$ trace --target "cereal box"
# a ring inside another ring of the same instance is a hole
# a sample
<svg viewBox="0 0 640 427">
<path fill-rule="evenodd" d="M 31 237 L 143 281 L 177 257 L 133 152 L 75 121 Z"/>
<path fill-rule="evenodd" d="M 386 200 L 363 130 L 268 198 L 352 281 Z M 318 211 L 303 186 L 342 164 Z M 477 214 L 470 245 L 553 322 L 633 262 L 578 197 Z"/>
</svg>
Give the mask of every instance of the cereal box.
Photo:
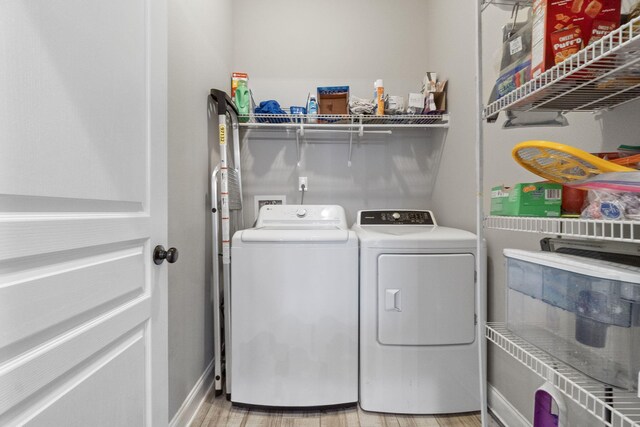
<svg viewBox="0 0 640 427">
<path fill-rule="evenodd" d="M 534 0 L 533 7 L 532 54 L 532 77 L 535 77 L 568 57 L 566 53 L 574 50 L 575 42 L 570 43 L 571 49 L 554 49 L 554 40 L 558 42 L 561 37 L 570 37 L 564 42 L 579 39 L 584 47 L 594 37 L 602 37 L 602 32 L 609 28 L 613 30 L 619 25 L 620 19 L 621 0 Z M 563 32 L 562 35 L 551 35 L 557 32 Z M 594 23 L 598 26 L 594 35 Z M 574 29 L 580 29 L 579 37 L 577 33 Z M 574 30 L 570 33 L 565 32 L 568 30 Z"/>
</svg>

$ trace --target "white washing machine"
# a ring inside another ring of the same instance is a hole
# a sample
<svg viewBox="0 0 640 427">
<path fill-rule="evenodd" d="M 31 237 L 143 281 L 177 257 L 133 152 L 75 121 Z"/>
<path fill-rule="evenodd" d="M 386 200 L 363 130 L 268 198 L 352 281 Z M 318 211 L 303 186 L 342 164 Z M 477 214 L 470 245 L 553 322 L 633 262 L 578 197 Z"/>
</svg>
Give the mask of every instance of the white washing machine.
<svg viewBox="0 0 640 427">
<path fill-rule="evenodd" d="M 355 405 L 358 400 L 358 240 L 354 232 L 348 229 L 344 209 L 339 206 L 318 206 L 273 205 L 261 207 L 255 228 L 239 231 L 234 234 L 232 242 L 231 337 L 231 402 L 238 404 L 273 407 L 321 407 Z"/>
<path fill-rule="evenodd" d="M 431 414 L 476 411 L 480 409 L 479 385 L 478 340 L 476 333 L 475 257 L 476 249 L 476 235 L 466 231 L 438 226 L 430 211 L 398 210 L 359 211 L 357 221 L 353 228 L 360 240 L 360 404 L 363 410 L 378 412 L 412 414 Z"/>
</svg>

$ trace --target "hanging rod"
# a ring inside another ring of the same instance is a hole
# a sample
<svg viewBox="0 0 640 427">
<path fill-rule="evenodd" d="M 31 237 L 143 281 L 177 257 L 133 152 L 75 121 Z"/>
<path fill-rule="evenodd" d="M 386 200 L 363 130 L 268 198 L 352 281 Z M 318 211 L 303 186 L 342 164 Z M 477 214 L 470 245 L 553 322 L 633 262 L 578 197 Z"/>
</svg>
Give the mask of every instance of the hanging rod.
<svg viewBox="0 0 640 427">
<path fill-rule="evenodd" d="M 297 129 L 296 132 L 303 136 L 308 133 L 343 133 L 358 134 L 360 137 L 364 134 L 386 134 L 390 135 L 394 132 L 391 130 L 367 130 L 359 129 L 355 130 L 335 129 Z"/>
<path fill-rule="evenodd" d="M 300 146 L 300 137 L 304 137 L 306 133 L 345 133 L 349 134 L 349 153 L 347 165 L 351 168 L 352 164 L 351 157 L 352 159 L 353 135 L 356 134 L 361 137 L 365 134 L 380 134 L 391 135 L 393 130 L 363 130 L 361 125 L 358 130 L 352 129 L 305 129 L 302 126 L 296 130 L 296 139 L 297 161 L 297 166 L 300 166 L 301 153 Z"/>
</svg>

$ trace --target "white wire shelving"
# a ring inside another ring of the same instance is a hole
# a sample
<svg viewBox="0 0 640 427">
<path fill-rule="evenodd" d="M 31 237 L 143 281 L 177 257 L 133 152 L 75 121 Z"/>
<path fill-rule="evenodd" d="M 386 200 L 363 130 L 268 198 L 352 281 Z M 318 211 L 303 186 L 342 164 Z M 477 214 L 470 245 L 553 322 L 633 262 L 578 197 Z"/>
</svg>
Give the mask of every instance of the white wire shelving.
<svg viewBox="0 0 640 427">
<path fill-rule="evenodd" d="M 539 376 L 552 384 L 567 397 L 587 411 L 605 425 L 612 427 L 635 427 L 640 426 L 640 399 L 635 393 L 620 389 L 598 382 L 557 359 L 509 331 L 504 323 L 487 323 L 485 333 L 486 338 Z"/>
<path fill-rule="evenodd" d="M 418 128 L 449 128 L 449 114 L 405 115 L 385 115 L 381 116 L 367 115 L 317 115 L 312 116 L 300 114 L 252 114 L 240 116 L 240 126 L 253 129 L 268 128 L 312 129 L 339 130 L 349 130 L 357 132 L 373 129 Z"/>
<path fill-rule="evenodd" d="M 587 238 L 616 241 L 640 243 L 640 221 L 632 221 L 628 220 L 620 221 L 591 220 L 572 218 L 548 218 L 526 217 L 488 216 L 485 220 L 485 226 L 490 229 L 538 233 L 581 238 Z"/>
<path fill-rule="evenodd" d="M 239 116 L 240 127 L 251 130 L 280 130 L 295 131 L 297 154 L 297 162 L 300 166 L 301 154 L 300 143 L 307 133 L 344 133 L 349 134 L 349 152 L 347 164 L 350 168 L 353 149 L 353 136 L 362 137 L 366 134 L 392 134 L 393 130 L 408 129 L 428 129 L 433 128 L 448 129 L 450 118 L 448 114 L 402 115 L 385 115 L 381 116 L 365 115 L 316 115 L 312 116 L 300 114 L 251 114 Z"/>
<path fill-rule="evenodd" d="M 594 43 L 581 50 L 557 65 L 484 108 L 484 118 L 491 117 L 504 110 L 521 111 L 560 111 L 564 112 L 581 111 L 593 112 L 610 109 L 640 98 L 640 16 Z"/>
</svg>

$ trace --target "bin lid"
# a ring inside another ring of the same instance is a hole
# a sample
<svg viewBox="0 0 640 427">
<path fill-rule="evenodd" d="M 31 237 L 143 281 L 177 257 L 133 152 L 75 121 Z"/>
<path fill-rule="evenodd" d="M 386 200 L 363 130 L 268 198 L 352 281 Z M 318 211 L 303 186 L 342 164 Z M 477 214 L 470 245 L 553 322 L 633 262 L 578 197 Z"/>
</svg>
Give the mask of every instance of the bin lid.
<svg viewBox="0 0 640 427">
<path fill-rule="evenodd" d="M 603 279 L 628 282 L 636 284 L 640 284 L 640 268 L 612 262 L 566 254 L 562 254 L 553 252 L 533 251 L 506 248 L 503 252 L 505 257 L 559 269 L 575 273 Z"/>
</svg>

